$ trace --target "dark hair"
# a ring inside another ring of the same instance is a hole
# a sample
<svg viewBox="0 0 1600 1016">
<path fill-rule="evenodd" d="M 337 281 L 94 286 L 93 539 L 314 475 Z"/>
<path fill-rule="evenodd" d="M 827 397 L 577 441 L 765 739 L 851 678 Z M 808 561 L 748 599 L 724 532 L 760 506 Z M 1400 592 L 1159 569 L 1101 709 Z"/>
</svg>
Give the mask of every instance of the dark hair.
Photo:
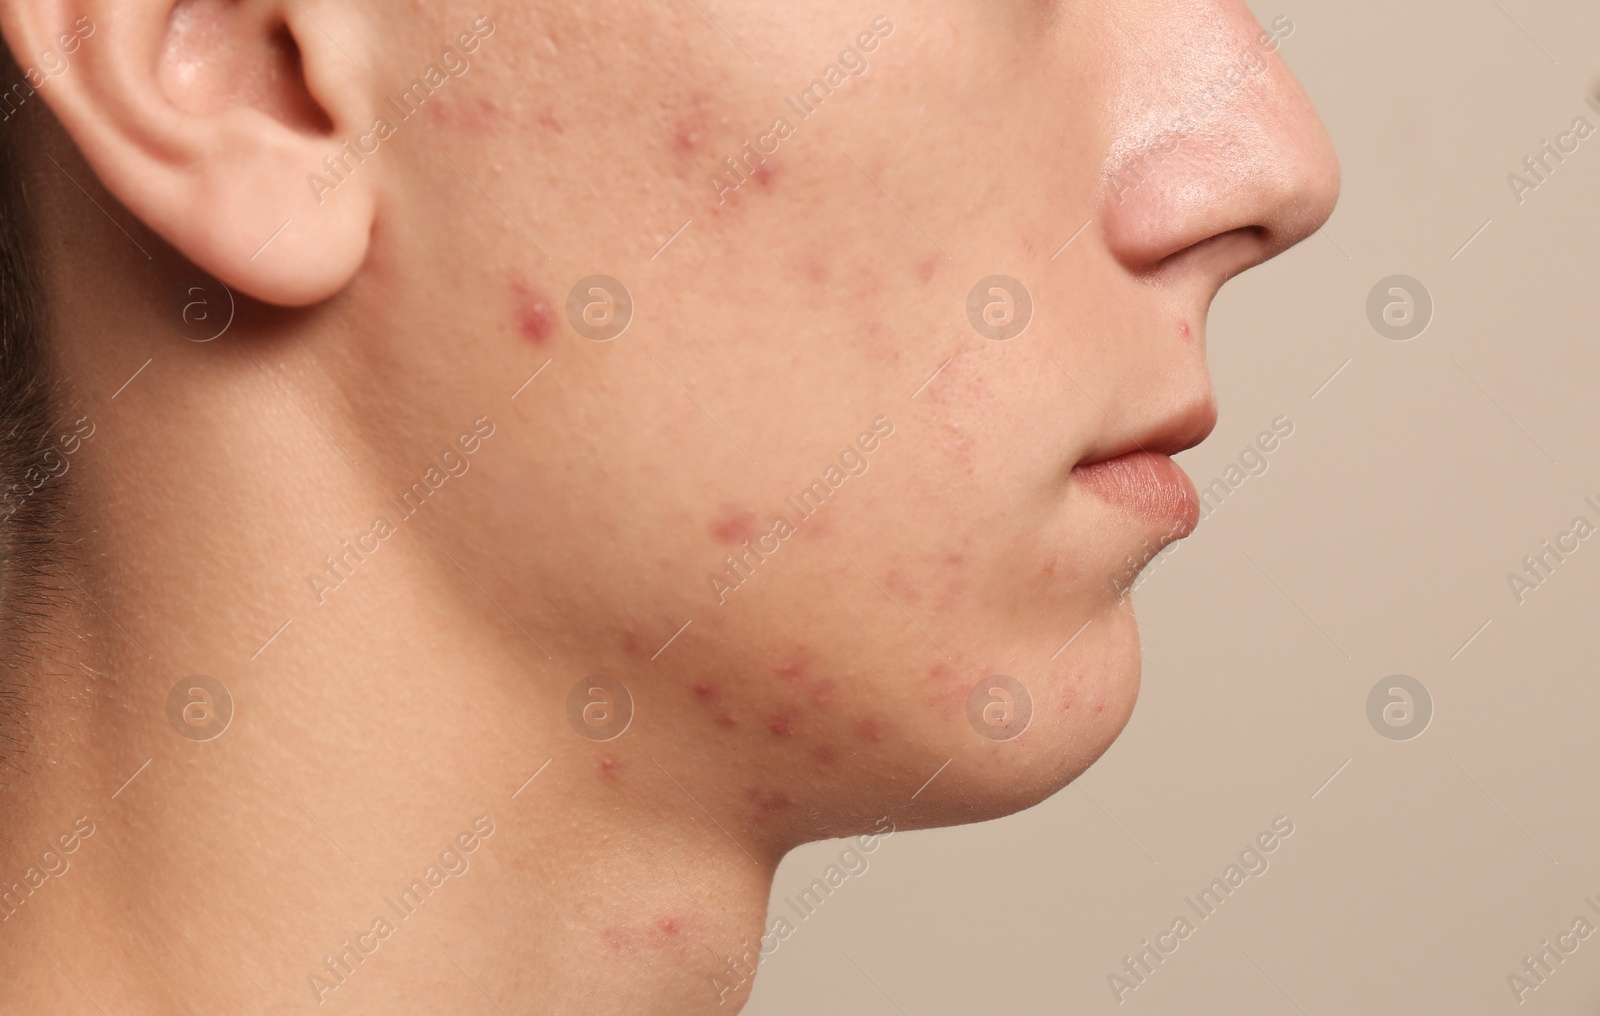
<svg viewBox="0 0 1600 1016">
<path fill-rule="evenodd" d="M 14 672 L 28 666 L 34 637 L 42 633 L 45 606 L 55 601 L 45 577 L 58 549 L 65 515 L 60 451 L 54 448 L 57 406 L 48 377 L 44 345 L 48 316 L 37 265 L 34 226 L 29 210 L 21 134 L 28 116 L 37 116 L 40 102 L 23 105 L 0 122 L 0 744 L 12 726 L 4 715 L 19 689 Z M 0 88 L 22 83 L 13 94 L 33 93 L 8 48 L 0 44 Z"/>
</svg>

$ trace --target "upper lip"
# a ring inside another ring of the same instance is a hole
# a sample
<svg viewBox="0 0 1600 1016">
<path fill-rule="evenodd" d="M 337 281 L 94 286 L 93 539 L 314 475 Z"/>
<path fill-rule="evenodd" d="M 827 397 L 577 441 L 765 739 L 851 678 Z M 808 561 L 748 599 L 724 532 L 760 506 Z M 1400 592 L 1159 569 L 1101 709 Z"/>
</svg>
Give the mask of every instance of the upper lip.
<svg viewBox="0 0 1600 1016">
<path fill-rule="evenodd" d="M 1079 462 L 1080 466 L 1106 461 L 1137 451 L 1173 455 L 1200 444 L 1213 430 L 1217 422 L 1218 412 L 1214 398 L 1208 392 L 1204 397 L 1187 402 L 1175 410 L 1143 426 L 1132 426 L 1125 422 L 1121 423 L 1114 438 L 1106 444 L 1089 449 Z"/>
</svg>

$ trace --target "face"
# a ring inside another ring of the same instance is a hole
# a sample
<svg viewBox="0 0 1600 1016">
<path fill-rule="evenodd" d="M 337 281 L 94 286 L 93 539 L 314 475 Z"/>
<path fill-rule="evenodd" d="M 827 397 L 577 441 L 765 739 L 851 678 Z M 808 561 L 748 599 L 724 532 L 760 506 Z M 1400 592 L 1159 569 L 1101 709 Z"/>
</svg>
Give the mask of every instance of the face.
<svg viewBox="0 0 1600 1016">
<path fill-rule="evenodd" d="M 376 172 L 380 222 L 368 269 L 334 306 L 361 341 L 343 370 L 382 380 L 361 412 L 391 429 L 392 475 L 409 475 L 486 417 L 492 426 L 456 485 L 450 552 L 550 655 L 529 652 L 528 687 L 560 711 L 574 682 L 599 673 L 619 679 L 634 699 L 634 722 L 616 742 L 572 744 L 593 754 L 598 770 L 670 755 L 737 773 L 749 828 L 775 846 L 864 827 L 891 812 L 902 826 L 989 818 L 1042 800 L 1098 758 L 1130 717 L 1139 684 L 1139 642 L 1126 588 L 1155 551 L 1193 526 L 1193 488 L 1167 474 L 1165 456 L 1202 440 L 1216 419 L 1205 361 L 1207 306 L 1222 282 L 1310 234 L 1332 210 L 1338 175 L 1325 133 L 1276 52 L 1294 28 L 1285 18 L 1261 27 L 1238 0 L 1120 0 L 1110 3 L 949 0 L 897 10 L 837 0 L 789 4 L 728 0 L 705 14 L 694 4 L 606 10 L 508 5 L 481 21 L 466 7 L 431 12 L 383 56 L 376 79 L 409 83 L 435 64 L 444 78 L 420 107 L 397 89 L 373 100 L 389 130 L 356 171 Z"/>
</svg>

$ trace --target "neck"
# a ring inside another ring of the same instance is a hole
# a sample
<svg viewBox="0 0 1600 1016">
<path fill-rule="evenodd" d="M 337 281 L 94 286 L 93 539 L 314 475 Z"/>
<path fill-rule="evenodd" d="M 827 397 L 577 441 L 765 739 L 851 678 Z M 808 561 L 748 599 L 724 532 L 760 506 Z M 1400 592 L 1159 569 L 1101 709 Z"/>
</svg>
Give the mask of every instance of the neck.
<svg viewBox="0 0 1600 1016">
<path fill-rule="evenodd" d="M 339 404 L 327 373 L 243 337 L 232 351 L 170 348 L 113 400 L 107 397 L 144 358 L 76 375 L 94 433 L 68 474 L 73 553 L 54 562 L 40 637 L 26 648 L 25 701 L 0 800 L 1 983 L 55 1012 L 84 1001 L 131 1013 L 237 1010 L 242 970 L 263 1013 L 335 1000 L 348 1012 L 463 1011 L 486 995 L 507 1011 L 730 1012 L 750 990 L 726 962 L 759 940 L 773 869 L 789 844 L 749 825 L 736 770 L 674 741 L 671 723 L 637 723 L 623 741 L 586 741 L 567 720 L 572 677 L 610 666 L 574 636 L 507 614 L 491 561 L 451 527 L 451 491 L 439 488 L 408 518 L 389 503 L 428 463 L 391 461 L 325 408 Z M 376 551 L 338 561 L 377 515 L 395 528 Z M 493 437 L 486 439 L 472 468 L 492 469 Z M 219 736 L 203 739 L 228 709 L 233 713 Z M 191 372 L 207 371 L 204 400 Z M 467 490 L 472 474 L 446 480 Z"/>
</svg>

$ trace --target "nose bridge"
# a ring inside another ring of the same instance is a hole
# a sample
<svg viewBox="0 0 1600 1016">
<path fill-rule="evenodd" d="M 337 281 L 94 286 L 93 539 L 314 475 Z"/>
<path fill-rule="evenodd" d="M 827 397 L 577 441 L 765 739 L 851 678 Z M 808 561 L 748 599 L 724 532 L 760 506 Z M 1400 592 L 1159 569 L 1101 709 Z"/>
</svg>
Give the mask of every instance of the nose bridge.
<svg viewBox="0 0 1600 1016">
<path fill-rule="evenodd" d="M 1215 268 L 1229 276 L 1270 257 L 1314 232 L 1331 213 L 1338 189 L 1337 163 L 1321 121 L 1279 53 L 1296 28 L 1286 15 L 1260 25 L 1239 0 L 1200 0 L 1173 4 L 1153 0 L 1147 22 L 1119 26 L 1128 68 L 1113 106 L 1115 121 L 1107 157 L 1102 205 L 1108 241 L 1117 257 L 1134 270 L 1151 269 L 1169 256 L 1224 233 L 1241 232 L 1249 242 L 1227 244 L 1230 256 Z"/>
</svg>

